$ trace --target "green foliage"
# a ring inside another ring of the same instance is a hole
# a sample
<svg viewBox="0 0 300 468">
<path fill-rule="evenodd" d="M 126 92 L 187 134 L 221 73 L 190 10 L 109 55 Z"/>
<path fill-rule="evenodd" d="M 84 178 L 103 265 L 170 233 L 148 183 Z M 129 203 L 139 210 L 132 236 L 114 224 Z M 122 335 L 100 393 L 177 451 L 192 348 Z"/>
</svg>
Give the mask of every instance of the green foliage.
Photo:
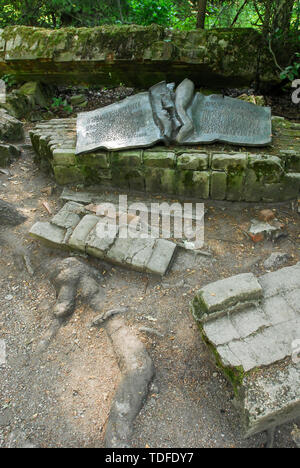
<svg viewBox="0 0 300 468">
<path fill-rule="evenodd" d="M 282 80 L 287 79 L 292 82 L 293 81 L 300 76 L 300 53 L 296 53 L 295 55 L 298 60 L 297 63 L 295 60 L 292 65 L 288 66 L 281 72 L 280 77 Z"/>
<path fill-rule="evenodd" d="M 68 26 L 81 27 L 89 27 L 107 24 L 133 23 L 147 25 L 154 23 L 168 27 L 178 28 L 183 30 L 195 28 L 198 4 L 198 0 L 98 0 L 38 0 L 0 0 L 0 27 L 17 24 L 24 25 L 57 28 Z M 248 0 L 245 4 L 245 0 L 208 0 L 205 27 L 207 28 L 222 27 L 231 27 L 233 22 L 235 27 L 250 27 L 261 28 L 272 34 L 277 31 L 290 29 L 295 31 L 299 30 L 300 4 L 298 0 L 286 0 L 282 8 L 282 0 Z"/>
<path fill-rule="evenodd" d="M 69 114 L 71 114 L 73 110 L 73 107 L 68 104 L 67 100 L 60 97 L 53 97 L 51 106 L 52 110 L 57 111 L 63 111 Z"/>
<path fill-rule="evenodd" d="M 5 82 L 8 87 L 11 87 L 17 84 L 17 81 L 15 80 L 15 76 L 11 74 L 5 74 L 7 75 L 3 75 L 1 79 Z"/>
<path fill-rule="evenodd" d="M 132 18 L 135 23 L 147 26 L 154 23 L 165 26 L 171 26 L 175 20 L 175 16 L 176 10 L 174 4 L 171 0 L 145 0 L 142 2 L 138 0 L 128 0 L 128 3 L 132 11 Z"/>
</svg>

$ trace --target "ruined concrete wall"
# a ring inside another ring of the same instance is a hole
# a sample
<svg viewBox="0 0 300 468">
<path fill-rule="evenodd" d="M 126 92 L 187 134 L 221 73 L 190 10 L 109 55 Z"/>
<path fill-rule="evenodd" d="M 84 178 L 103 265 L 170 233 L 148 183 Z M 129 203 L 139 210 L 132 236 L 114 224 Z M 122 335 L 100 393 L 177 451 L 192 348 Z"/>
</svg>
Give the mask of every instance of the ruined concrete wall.
<svg viewBox="0 0 300 468">
<path fill-rule="evenodd" d="M 198 87 L 203 86 L 217 88 L 248 86 L 257 83 L 267 88 L 279 82 L 278 73 L 271 54 L 258 31 L 251 29 L 171 31 L 156 25 L 145 27 L 133 25 L 124 26 L 105 26 L 94 28 L 69 28 L 57 30 L 19 26 L 6 28 L 0 31 L 0 76 L 4 74 L 13 74 L 21 81 L 40 80 L 49 83 L 62 84 L 83 83 L 109 85 L 123 84 L 141 88 L 146 88 L 162 80 L 179 82 L 186 77 L 190 78 Z"/>
</svg>

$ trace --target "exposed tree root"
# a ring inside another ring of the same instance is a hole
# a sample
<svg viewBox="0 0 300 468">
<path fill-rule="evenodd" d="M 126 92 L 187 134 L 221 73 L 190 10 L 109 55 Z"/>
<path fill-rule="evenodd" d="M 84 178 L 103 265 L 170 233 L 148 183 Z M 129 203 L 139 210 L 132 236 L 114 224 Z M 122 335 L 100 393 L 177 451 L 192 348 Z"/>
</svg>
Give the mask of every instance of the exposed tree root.
<svg viewBox="0 0 300 468">
<path fill-rule="evenodd" d="M 120 369 L 123 375 L 122 379 L 116 392 L 111 408 L 107 424 L 105 439 L 105 446 L 108 448 L 124 448 L 129 446 L 129 441 L 132 431 L 132 425 L 142 406 L 148 394 L 149 385 L 154 375 L 154 367 L 152 361 L 143 344 L 137 337 L 125 324 L 124 320 L 120 317 L 114 317 L 106 323 L 106 331 L 112 343 L 118 359 Z"/>
<path fill-rule="evenodd" d="M 56 290 L 57 296 L 57 300 L 53 310 L 53 313 L 56 318 L 64 318 L 72 314 L 75 310 L 77 298 L 81 298 L 84 302 L 88 303 L 91 308 L 97 312 L 101 311 L 104 294 L 103 290 L 99 284 L 103 278 L 99 271 L 89 266 L 82 261 L 74 257 L 70 257 L 63 260 L 53 260 L 47 264 L 46 269 L 50 279 Z"/>
<path fill-rule="evenodd" d="M 0 226 L 16 226 L 23 223 L 26 219 L 23 215 L 18 212 L 14 206 L 0 199 Z"/>
</svg>

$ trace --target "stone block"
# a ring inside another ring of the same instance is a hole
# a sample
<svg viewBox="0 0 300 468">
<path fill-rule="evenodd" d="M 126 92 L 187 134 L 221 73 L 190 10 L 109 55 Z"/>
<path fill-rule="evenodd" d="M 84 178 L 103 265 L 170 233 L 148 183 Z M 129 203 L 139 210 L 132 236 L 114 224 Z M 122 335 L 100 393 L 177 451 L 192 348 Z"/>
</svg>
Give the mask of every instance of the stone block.
<svg viewBox="0 0 300 468">
<path fill-rule="evenodd" d="M 71 166 L 76 164 L 75 151 L 75 149 L 55 149 L 53 152 L 53 160 L 55 165 L 64 166 Z"/>
<path fill-rule="evenodd" d="M 176 248 L 176 244 L 167 240 L 163 239 L 157 239 L 154 247 L 152 255 L 146 267 L 146 271 L 163 276 L 165 275 L 172 262 L 175 252 Z"/>
<path fill-rule="evenodd" d="M 53 168 L 54 173 L 56 180 L 59 185 L 76 184 L 84 183 L 85 179 L 85 175 L 84 174 L 80 168 L 76 166 L 67 166 L 55 165 Z"/>
<path fill-rule="evenodd" d="M 229 171 L 240 172 L 246 168 L 248 160 L 246 153 L 238 153 L 234 154 L 213 154 L 212 159 L 211 168 L 216 171 Z"/>
<path fill-rule="evenodd" d="M 142 161 L 141 160 L 141 151 L 139 150 L 128 150 L 130 151 L 125 151 L 111 152 L 111 166 L 132 167 L 137 167 L 141 166 Z"/>
<path fill-rule="evenodd" d="M 208 154 L 204 153 L 184 153 L 177 157 L 177 168 L 181 170 L 180 171 L 184 170 L 203 171 L 207 169 L 208 168 L 209 158 Z"/>
<path fill-rule="evenodd" d="M 196 297 L 198 302 L 195 312 L 199 320 L 210 318 L 211 314 L 224 315 L 237 309 L 237 310 L 244 304 L 256 303 L 262 296 L 262 288 L 255 276 L 251 273 L 247 273 L 224 279 L 208 285 L 199 290 Z"/>
<path fill-rule="evenodd" d="M 99 217 L 92 215 L 85 215 L 81 220 L 74 230 L 69 240 L 68 244 L 72 249 L 80 251 L 85 253 L 87 239 L 90 233 L 94 228 L 99 221 Z"/>
<path fill-rule="evenodd" d="M 63 207 L 56 215 L 52 218 L 51 223 L 63 228 L 70 229 L 74 229 L 81 220 L 80 214 L 83 213 L 84 209 L 83 205 L 77 203 L 71 202 L 67 202 Z"/>
<path fill-rule="evenodd" d="M 167 168 L 174 168 L 175 166 L 176 160 L 175 153 L 168 151 L 150 151 L 146 150 L 148 151 L 144 151 L 143 160 L 143 162 L 146 167 Z"/>
<path fill-rule="evenodd" d="M 210 195 L 212 199 L 219 200 L 223 200 L 226 198 L 227 180 L 227 174 L 224 172 L 219 172 L 213 171 L 211 174 L 211 184 Z"/>
<path fill-rule="evenodd" d="M 54 246 L 59 247 L 64 245 L 65 233 L 65 229 L 59 227 L 48 222 L 38 222 L 33 225 L 30 231 L 30 235 L 35 238 L 43 241 Z"/>
<path fill-rule="evenodd" d="M 99 220 L 98 217 L 98 222 L 95 227 L 90 234 L 86 242 L 86 252 L 98 258 L 105 258 L 107 253 L 111 248 L 116 240 L 118 231 L 117 225 L 108 218 L 103 218 Z"/>
</svg>

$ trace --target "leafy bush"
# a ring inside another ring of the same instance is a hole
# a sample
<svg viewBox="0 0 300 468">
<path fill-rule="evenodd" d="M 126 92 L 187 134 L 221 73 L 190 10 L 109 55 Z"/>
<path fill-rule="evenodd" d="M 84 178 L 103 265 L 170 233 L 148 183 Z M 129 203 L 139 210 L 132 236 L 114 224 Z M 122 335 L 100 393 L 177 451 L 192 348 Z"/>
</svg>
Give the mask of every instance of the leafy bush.
<svg viewBox="0 0 300 468">
<path fill-rule="evenodd" d="M 135 23 L 146 26 L 155 23 L 164 26 L 172 26 L 172 25 L 176 18 L 175 16 L 176 10 L 174 4 L 171 0 L 145 0 L 142 2 L 138 0 L 128 0 L 128 4 L 132 11 L 132 19 Z"/>
<path fill-rule="evenodd" d="M 287 79 L 290 81 L 292 81 L 297 78 L 299 77 L 300 63 L 300 53 L 296 53 L 295 55 L 298 60 L 297 62 L 295 61 L 294 60 L 293 64 L 287 67 L 281 72 L 280 77 L 282 80 Z"/>
</svg>

